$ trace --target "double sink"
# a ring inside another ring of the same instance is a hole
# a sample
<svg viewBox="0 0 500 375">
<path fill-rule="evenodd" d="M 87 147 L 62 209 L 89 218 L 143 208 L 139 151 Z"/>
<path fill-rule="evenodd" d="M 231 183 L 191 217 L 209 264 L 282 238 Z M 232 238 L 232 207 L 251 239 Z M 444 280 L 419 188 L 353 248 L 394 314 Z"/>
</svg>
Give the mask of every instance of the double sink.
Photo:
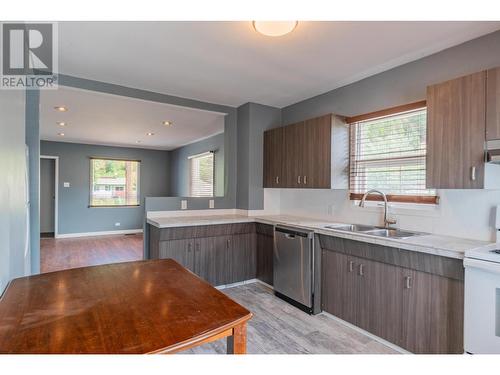
<svg viewBox="0 0 500 375">
<path fill-rule="evenodd" d="M 415 232 L 404 230 L 397 229 L 393 228 L 386 228 L 374 226 L 367 225 L 353 224 L 348 224 L 344 225 L 327 225 L 323 227 L 326 229 L 332 229 L 342 231 L 357 233 L 379 237 L 400 239 L 404 239 L 412 237 L 417 236 L 425 235 L 426 233 Z"/>
</svg>

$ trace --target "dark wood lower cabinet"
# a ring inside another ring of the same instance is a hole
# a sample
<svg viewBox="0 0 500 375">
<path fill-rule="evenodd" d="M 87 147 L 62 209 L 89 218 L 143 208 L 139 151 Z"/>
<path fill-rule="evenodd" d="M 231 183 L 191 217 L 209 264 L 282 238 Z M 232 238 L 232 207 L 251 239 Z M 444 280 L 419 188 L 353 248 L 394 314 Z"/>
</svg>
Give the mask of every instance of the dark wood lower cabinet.
<svg viewBox="0 0 500 375">
<path fill-rule="evenodd" d="M 256 274 L 257 261 L 256 236 L 254 223 L 244 226 L 230 226 L 226 227 L 218 226 L 210 237 L 210 229 L 206 227 L 200 227 L 189 229 L 184 228 L 166 229 L 159 229 L 160 233 L 155 233 L 155 238 L 159 238 L 159 244 L 152 247 L 159 249 L 151 253 L 152 257 L 161 259 L 172 258 L 214 286 L 234 283 L 255 278 Z M 182 235 L 193 237 L 192 238 L 178 239 Z"/>
<path fill-rule="evenodd" d="M 322 249 L 322 306 L 323 310 L 408 350 L 415 353 L 463 353 L 463 281 L 350 255 L 340 252 Z"/>
<path fill-rule="evenodd" d="M 194 256 L 194 239 L 182 239 L 180 240 L 164 241 L 160 242 L 159 247 L 159 258 L 162 259 L 171 258 L 175 260 L 183 266 L 193 272 L 195 271 Z"/>
<path fill-rule="evenodd" d="M 270 285 L 273 285 L 273 260 L 274 238 L 274 227 L 271 225 L 256 223 L 256 230 L 256 278 Z"/>
</svg>

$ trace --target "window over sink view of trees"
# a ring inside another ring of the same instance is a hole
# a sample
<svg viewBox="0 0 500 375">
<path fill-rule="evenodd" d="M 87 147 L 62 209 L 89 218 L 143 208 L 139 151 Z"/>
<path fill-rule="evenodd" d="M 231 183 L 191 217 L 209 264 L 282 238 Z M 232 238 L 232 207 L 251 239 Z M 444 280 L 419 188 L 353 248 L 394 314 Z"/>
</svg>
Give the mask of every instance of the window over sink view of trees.
<svg viewBox="0 0 500 375">
<path fill-rule="evenodd" d="M 418 110 L 359 122 L 351 125 L 351 166 L 350 187 L 351 193 L 364 193 L 370 189 L 377 189 L 383 191 L 387 194 L 411 196 L 429 196 L 436 195 L 435 191 L 426 188 L 426 108 Z"/>
<path fill-rule="evenodd" d="M 90 206 L 94 207 L 105 206 L 132 206 L 139 205 L 139 161 L 123 160 L 101 159 L 92 158 L 90 161 L 91 165 L 90 180 L 91 180 L 90 193 Z"/>
</svg>

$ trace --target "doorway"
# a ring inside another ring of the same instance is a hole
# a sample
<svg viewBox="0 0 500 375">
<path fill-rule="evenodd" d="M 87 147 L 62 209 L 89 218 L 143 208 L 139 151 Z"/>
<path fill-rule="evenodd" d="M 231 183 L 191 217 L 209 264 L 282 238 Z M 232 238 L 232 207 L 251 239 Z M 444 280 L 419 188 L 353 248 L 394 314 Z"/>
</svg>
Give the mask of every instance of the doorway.
<svg viewBox="0 0 500 375">
<path fill-rule="evenodd" d="M 41 156 L 40 159 L 40 238 L 52 238 L 57 237 L 58 233 L 58 168 L 58 156 Z"/>
</svg>

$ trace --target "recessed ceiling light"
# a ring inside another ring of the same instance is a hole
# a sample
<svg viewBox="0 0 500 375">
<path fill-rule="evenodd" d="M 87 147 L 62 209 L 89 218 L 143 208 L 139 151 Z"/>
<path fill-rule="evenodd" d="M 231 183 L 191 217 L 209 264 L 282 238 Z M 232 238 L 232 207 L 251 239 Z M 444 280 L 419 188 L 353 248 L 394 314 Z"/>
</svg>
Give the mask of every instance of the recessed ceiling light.
<svg viewBox="0 0 500 375">
<path fill-rule="evenodd" d="M 62 127 L 66 126 L 68 124 L 65 122 L 57 122 L 57 126 L 58 125 Z"/>
<path fill-rule="evenodd" d="M 174 124 L 170 121 L 162 121 L 162 124 L 166 126 L 171 126 Z"/>
<path fill-rule="evenodd" d="M 149 132 L 145 134 L 148 136 L 152 136 L 155 134 L 153 132 Z"/>
<path fill-rule="evenodd" d="M 62 133 L 57 133 L 57 135 L 62 137 L 63 136 L 66 134 Z"/>
<path fill-rule="evenodd" d="M 64 112 L 68 111 L 68 108 L 63 106 L 58 106 L 54 107 L 55 110 L 60 112 Z"/>
<path fill-rule="evenodd" d="M 260 33 L 267 36 L 276 37 L 282 36 L 287 34 L 291 32 L 297 27 L 298 21 L 253 21 L 252 23 L 255 30 Z"/>
</svg>

